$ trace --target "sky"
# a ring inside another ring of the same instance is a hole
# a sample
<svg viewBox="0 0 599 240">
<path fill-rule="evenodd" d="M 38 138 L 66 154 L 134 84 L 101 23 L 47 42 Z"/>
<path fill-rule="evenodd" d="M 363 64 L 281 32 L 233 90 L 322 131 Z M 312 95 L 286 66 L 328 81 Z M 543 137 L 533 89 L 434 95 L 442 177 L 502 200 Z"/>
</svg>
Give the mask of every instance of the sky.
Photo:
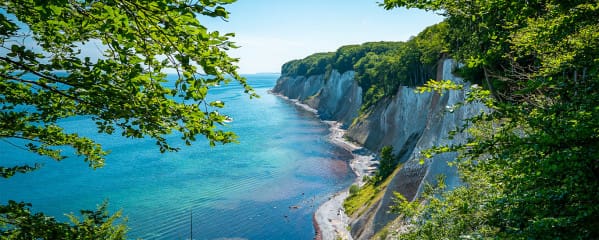
<svg viewBox="0 0 599 240">
<path fill-rule="evenodd" d="M 239 59 L 239 73 L 245 74 L 258 73 L 271 73 L 280 72 L 280 68 L 285 62 L 296 59 L 300 59 L 317 52 L 332 52 L 345 45 L 377 41 L 405 41 L 416 35 L 426 27 L 442 21 L 442 17 L 432 12 L 427 12 L 417 9 L 400 9 L 386 10 L 377 4 L 383 0 L 238 0 L 232 4 L 224 6 L 230 13 L 230 17 L 226 22 L 219 18 L 200 17 L 200 22 L 211 31 L 217 30 L 222 33 L 235 33 L 236 37 L 231 40 L 241 47 L 229 51 L 230 55 Z M 84 54 L 97 58 L 101 55 L 102 47 L 95 45 L 85 49 Z M 0 9 L 0 14 L 6 14 L 5 9 Z"/>
<path fill-rule="evenodd" d="M 320 52 L 332 52 L 344 45 L 355 44 L 377 41 L 405 41 L 416 35 L 426 27 L 442 21 L 442 17 L 434 13 L 415 9 L 399 9 L 387 10 L 377 5 L 380 0 L 238 0 L 234 3 L 225 7 L 230 13 L 230 17 L 227 22 L 217 19 L 199 19 L 210 30 L 217 30 L 222 33 L 234 32 L 237 36 L 232 40 L 241 48 L 230 50 L 230 55 L 240 59 L 239 66 L 239 73 L 251 73 L 280 72 L 281 65 L 290 60 L 303 58 L 313 53 Z"/>
</svg>

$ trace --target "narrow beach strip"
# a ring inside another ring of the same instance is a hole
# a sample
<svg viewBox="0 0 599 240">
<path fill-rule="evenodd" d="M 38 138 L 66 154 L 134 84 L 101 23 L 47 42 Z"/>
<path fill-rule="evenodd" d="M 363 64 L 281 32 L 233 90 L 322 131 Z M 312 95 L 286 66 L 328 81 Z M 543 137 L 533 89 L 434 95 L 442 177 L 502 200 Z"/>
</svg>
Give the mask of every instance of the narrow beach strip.
<svg viewBox="0 0 599 240">
<path fill-rule="evenodd" d="M 313 217 L 313 222 L 315 229 L 315 240 L 334 240 L 338 239 L 349 240 L 353 240 L 348 227 L 350 223 L 350 219 L 345 213 L 343 207 L 343 202 L 349 195 L 349 187 L 342 191 L 334 194 L 326 202 L 319 206 Z M 372 176 L 372 171 L 369 167 L 375 162 L 374 158 L 374 154 L 368 151 L 364 151 L 363 147 L 359 145 L 346 140 L 344 137 L 346 131 L 342 127 L 341 123 L 334 121 L 323 121 L 328 124 L 330 132 L 328 139 L 330 142 L 343 148 L 352 153 L 353 157 L 349 163 L 351 168 L 356 176 L 353 184 L 360 186 L 364 185 L 363 176 Z M 318 115 L 318 111 L 305 104 L 297 100 L 289 98 L 285 96 L 270 92 L 275 95 L 292 102 L 303 109 Z"/>
<path fill-rule="evenodd" d="M 317 210 L 315 214 L 315 218 L 319 227 L 321 232 L 322 240 L 334 240 L 338 239 L 351 240 L 353 239 L 348 227 L 351 219 L 345 213 L 343 206 L 343 202 L 349 195 L 349 187 L 343 191 L 337 193 L 330 197 L 328 201 L 321 205 Z M 360 146 L 348 141 L 344 138 L 345 130 L 341 128 L 343 124 L 333 121 L 325 121 L 330 127 L 329 141 L 351 152 L 354 158 L 349 162 L 351 167 L 356 176 L 353 184 L 360 186 L 364 186 L 363 177 L 373 175 L 369 168 L 374 162 L 374 155 L 367 151 L 356 151 L 364 149 Z"/>
</svg>

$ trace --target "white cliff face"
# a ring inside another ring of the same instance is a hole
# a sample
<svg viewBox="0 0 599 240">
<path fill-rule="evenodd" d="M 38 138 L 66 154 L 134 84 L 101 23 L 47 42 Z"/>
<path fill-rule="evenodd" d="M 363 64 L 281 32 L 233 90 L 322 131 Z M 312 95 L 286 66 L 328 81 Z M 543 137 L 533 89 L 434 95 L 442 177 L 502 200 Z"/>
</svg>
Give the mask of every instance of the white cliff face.
<svg viewBox="0 0 599 240">
<path fill-rule="evenodd" d="M 315 94 L 323 87 L 324 81 L 324 75 L 317 75 L 315 76 L 311 76 L 307 78 L 303 76 L 293 77 L 287 77 L 287 76 L 279 78 L 275 87 L 272 91 L 284 95 L 291 99 L 297 99 L 302 101 L 311 96 Z"/>
<path fill-rule="evenodd" d="M 373 150 L 377 151 L 384 146 L 389 145 L 393 146 L 396 153 L 403 164 L 402 168 L 389 184 L 381 201 L 373 205 L 364 216 L 355 220 L 352 226 L 352 233 L 355 239 L 368 239 L 398 216 L 388 213 L 389 207 L 393 205 L 393 192 L 399 192 L 409 200 L 414 200 L 421 194 L 425 183 L 434 181 L 439 174 L 444 174 L 449 190 L 461 184 L 456 168 L 448 166 L 447 162 L 455 160 L 457 153 L 447 153 L 436 156 L 420 164 L 421 156 L 420 152 L 434 146 L 458 144 L 465 141 L 466 136 L 459 134 L 449 140 L 449 132 L 462 125 L 465 119 L 472 117 L 485 110 L 482 104 L 468 104 L 454 110 L 455 105 L 464 101 L 470 84 L 464 83 L 463 79 L 453 75 L 454 64 L 453 60 L 445 60 L 440 64 L 439 79 L 450 80 L 459 84 L 464 84 L 464 91 L 450 91 L 440 95 L 436 93 L 427 93 L 421 94 L 415 93 L 414 89 L 401 87 L 396 96 L 379 105 L 367 118 L 351 126 L 348 132 L 349 136 Z"/>
<path fill-rule="evenodd" d="M 400 87 L 395 96 L 382 100 L 367 114 L 352 122 L 357 117 L 362 101 L 362 90 L 354 79 L 354 72 L 339 73 L 334 70 L 326 80 L 323 75 L 308 77 L 282 77 L 273 91 L 303 102 L 318 110 L 322 119 L 340 121 L 346 126 L 351 125 L 347 131 L 346 136 L 374 152 L 378 152 L 382 147 L 390 145 L 403 164 L 402 169 L 394 177 L 385 191 L 385 195 L 378 203 L 374 203 L 362 216 L 352 222 L 351 228 L 354 239 L 368 239 L 398 216 L 389 213 L 389 207 L 393 205 L 393 192 L 398 192 L 412 200 L 419 196 L 425 183 L 434 181 L 437 175 L 442 174 L 446 176 L 446 183 L 450 189 L 460 184 L 456 169 L 448 166 L 447 162 L 455 159 L 456 153 L 442 154 L 426 160 L 424 164 L 419 164 L 421 157 L 420 152 L 433 146 L 448 145 L 465 142 L 465 135 L 458 135 L 449 140 L 448 133 L 464 123 L 465 119 L 472 117 L 484 110 L 482 104 L 465 105 L 452 111 L 448 111 L 456 104 L 464 101 L 470 85 L 452 74 L 455 62 L 448 59 L 440 61 L 437 79 L 448 79 L 465 86 L 464 91 L 451 91 L 440 95 L 436 93 L 416 93 L 413 88 Z"/>
<path fill-rule="evenodd" d="M 427 124 L 426 120 L 430 114 L 430 108 L 432 97 L 431 93 L 418 94 L 412 88 L 400 87 L 398 91 L 394 97 L 381 101 L 367 116 L 360 119 L 348 129 L 348 137 L 370 149 L 377 152 L 383 147 L 389 145 L 394 147 L 395 152 L 401 155 L 400 158 L 402 162 L 406 160 L 405 156 L 414 146 Z"/>
<path fill-rule="evenodd" d="M 433 146 L 450 145 L 465 143 L 467 137 L 465 133 L 456 134 L 452 139 L 449 139 L 449 132 L 459 127 L 463 124 L 465 119 L 473 117 L 487 110 L 483 104 L 479 103 L 463 105 L 462 107 L 455 108 L 456 105 L 464 102 L 471 85 L 470 83 L 465 83 L 463 79 L 453 75 L 451 71 L 453 67 L 454 62 L 450 60 L 444 60 L 442 80 L 451 80 L 456 83 L 463 84 L 465 90 L 461 91 L 450 91 L 446 93 L 448 100 L 444 103 L 445 107 L 444 113 L 440 118 L 433 120 L 429 131 L 425 132 L 421 140 L 417 145 L 411 157 L 412 161 L 405 163 L 413 165 L 421 158 L 420 152 Z M 433 182 L 437 176 L 441 174 L 445 175 L 448 189 L 452 189 L 461 184 L 455 168 L 448 166 L 447 162 L 455 160 L 457 153 L 446 153 L 424 161 L 427 166 L 424 179 L 419 186 L 414 198 L 420 196 L 426 182 Z"/>
<path fill-rule="evenodd" d="M 320 117 L 324 120 L 334 120 L 340 122 L 347 128 L 358 115 L 358 111 L 362 104 L 362 90 L 354 79 L 355 73 L 352 71 L 348 71 L 342 74 L 334 69 L 325 80 L 325 75 L 319 75 L 311 76 L 307 78 L 302 76 L 292 77 L 282 77 L 278 80 L 273 92 L 281 94 L 292 99 L 296 99 L 304 103 L 317 110 Z"/>
</svg>

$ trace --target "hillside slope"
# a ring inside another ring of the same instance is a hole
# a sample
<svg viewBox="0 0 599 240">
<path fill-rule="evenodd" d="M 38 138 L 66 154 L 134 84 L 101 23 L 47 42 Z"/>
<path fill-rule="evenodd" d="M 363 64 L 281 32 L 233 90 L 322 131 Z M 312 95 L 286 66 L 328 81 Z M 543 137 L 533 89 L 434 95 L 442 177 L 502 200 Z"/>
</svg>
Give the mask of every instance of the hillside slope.
<svg viewBox="0 0 599 240">
<path fill-rule="evenodd" d="M 414 199 L 422 189 L 424 182 L 431 181 L 437 174 L 444 174 L 450 187 L 460 183 L 455 169 L 448 166 L 446 162 L 455 159 L 455 154 L 450 153 L 437 156 L 420 164 L 420 151 L 435 145 L 462 142 L 464 136 L 456 136 L 452 140 L 448 140 L 448 132 L 463 124 L 464 120 L 484 110 L 482 105 L 468 105 L 449 112 L 455 104 L 463 102 L 467 90 L 463 91 L 454 91 L 443 94 L 429 93 L 417 94 L 412 87 L 400 86 L 395 95 L 383 98 L 365 114 L 360 115 L 359 111 L 362 105 L 363 91 L 356 80 L 353 70 L 340 73 L 334 69 L 328 74 L 321 74 L 309 76 L 289 76 L 284 74 L 277 82 L 273 92 L 298 100 L 316 109 L 323 120 L 332 120 L 340 122 L 348 128 L 346 137 L 362 145 L 372 151 L 377 152 L 384 146 L 393 146 L 400 162 L 404 163 L 402 168 L 393 178 L 380 201 L 373 203 L 367 211 L 360 216 L 356 216 L 351 225 L 352 236 L 356 239 L 368 239 L 394 219 L 395 215 L 388 212 L 389 208 L 393 203 L 393 192 L 399 192 L 408 199 Z M 446 79 L 465 84 L 467 89 L 469 85 L 452 73 L 456 63 L 450 59 L 439 60 L 437 71 L 437 79 Z"/>
</svg>

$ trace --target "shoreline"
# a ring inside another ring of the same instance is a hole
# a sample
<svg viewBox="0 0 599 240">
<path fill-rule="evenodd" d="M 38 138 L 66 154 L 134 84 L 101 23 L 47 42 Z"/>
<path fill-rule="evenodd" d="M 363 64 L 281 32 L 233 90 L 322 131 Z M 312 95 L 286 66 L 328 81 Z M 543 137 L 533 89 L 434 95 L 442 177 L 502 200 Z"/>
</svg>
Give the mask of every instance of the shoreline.
<svg viewBox="0 0 599 240">
<path fill-rule="evenodd" d="M 318 226 L 323 240 L 334 240 L 338 239 L 351 240 L 353 239 L 350 232 L 347 227 L 350 223 L 351 218 L 344 213 L 343 202 L 349 195 L 349 187 L 342 191 L 334 194 L 326 202 L 319 206 L 315 213 L 316 226 Z M 370 166 L 374 163 L 374 155 L 369 151 L 356 151 L 359 150 L 364 150 L 364 148 L 354 143 L 347 141 L 344 137 L 346 130 L 341 128 L 342 124 L 335 121 L 322 121 L 329 125 L 330 133 L 328 137 L 330 142 L 343 148 L 351 152 L 353 157 L 350 161 L 349 164 L 356 177 L 352 183 L 361 187 L 365 184 L 363 180 L 363 176 L 372 176 L 373 172 Z"/>
<path fill-rule="evenodd" d="M 349 240 L 353 240 L 350 232 L 347 227 L 350 223 L 350 217 L 346 215 L 343 206 L 343 202 L 349 195 L 349 186 L 347 188 L 330 196 L 328 200 L 319 206 L 313 216 L 313 224 L 315 228 L 315 235 L 314 239 L 319 240 L 334 240 L 338 239 Z M 373 170 L 370 166 L 374 163 L 374 154 L 359 145 L 344 139 L 346 130 L 342 129 L 342 124 L 340 122 L 320 120 L 330 126 L 329 129 L 328 141 L 349 151 L 353 157 L 349 162 L 351 168 L 356 177 L 351 185 L 364 186 L 363 176 L 373 176 Z M 290 99 L 287 97 L 270 91 L 268 92 L 291 102 L 307 111 L 311 112 L 318 116 L 318 111 L 305 104 L 295 99 Z"/>
</svg>

